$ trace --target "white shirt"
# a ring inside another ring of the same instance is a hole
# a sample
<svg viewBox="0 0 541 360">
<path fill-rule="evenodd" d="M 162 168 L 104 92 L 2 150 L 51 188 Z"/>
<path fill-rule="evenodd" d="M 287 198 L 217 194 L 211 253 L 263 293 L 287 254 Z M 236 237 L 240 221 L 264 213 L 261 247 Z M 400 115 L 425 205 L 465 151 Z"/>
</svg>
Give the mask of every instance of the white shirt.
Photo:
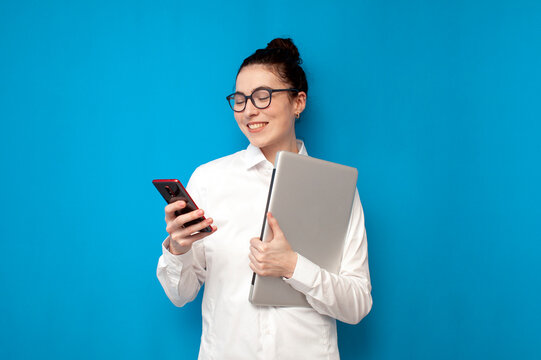
<svg viewBox="0 0 541 360">
<path fill-rule="evenodd" d="M 352 324 L 358 323 L 371 310 L 372 302 L 363 212 L 357 191 L 352 210 L 339 274 L 333 274 L 321 268 L 299 254 L 297 264 L 293 276 L 285 281 L 304 294 L 312 308 L 298 307 L 269 307 L 252 305 L 248 300 L 252 276 L 248 257 L 251 238 L 260 236 L 273 166 L 264 156 L 259 148 L 249 145 L 247 149 L 202 165 L 195 170 L 187 186 L 188 191 L 198 206 L 205 210 L 206 215 L 213 218 L 218 229 L 215 233 L 193 244 L 190 251 L 182 255 L 173 255 L 168 251 L 169 237 L 162 244 L 163 254 L 158 261 L 157 276 L 169 299 L 177 306 L 182 306 L 195 298 L 202 284 L 205 283 L 202 305 L 203 323 L 199 359 L 339 359 L 335 319 Z M 303 142 L 298 140 L 299 153 L 307 155 Z"/>
</svg>

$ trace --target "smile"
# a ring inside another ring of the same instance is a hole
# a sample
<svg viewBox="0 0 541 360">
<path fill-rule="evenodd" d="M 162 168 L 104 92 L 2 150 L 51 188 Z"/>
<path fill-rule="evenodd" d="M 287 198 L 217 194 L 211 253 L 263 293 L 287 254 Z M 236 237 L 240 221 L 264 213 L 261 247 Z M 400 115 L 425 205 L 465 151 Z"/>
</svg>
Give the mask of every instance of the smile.
<svg viewBox="0 0 541 360">
<path fill-rule="evenodd" d="M 265 127 L 268 123 L 266 122 L 258 122 L 256 123 L 251 123 L 247 124 L 247 127 L 251 130 L 260 130 Z"/>
</svg>

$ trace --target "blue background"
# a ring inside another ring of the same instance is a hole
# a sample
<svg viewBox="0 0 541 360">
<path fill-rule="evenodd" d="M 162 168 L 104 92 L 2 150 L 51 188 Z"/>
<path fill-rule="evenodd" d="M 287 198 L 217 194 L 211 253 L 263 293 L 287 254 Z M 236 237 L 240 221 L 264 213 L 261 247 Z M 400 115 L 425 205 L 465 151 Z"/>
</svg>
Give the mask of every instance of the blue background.
<svg viewBox="0 0 541 360">
<path fill-rule="evenodd" d="M 427 0 L 338 2 L 286 1 L 241 2 L 113 1 L 4 1 L 0 2 L 0 187 L 1 201 L 0 254 L 1 308 L 0 359 L 196 358 L 201 328 L 200 298 L 182 309 L 175 308 L 165 296 L 154 274 L 165 232 L 162 200 L 151 184 L 152 178 L 178 178 L 185 183 L 197 165 L 244 148 L 247 144 L 223 98 L 233 89 L 236 71 L 242 60 L 276 36 L 291 36 L 299 47 L 310 85 L 308 108 L 297 128 L 311 155 L 359 168 L 358 186 L 366 216 L 374 305 L 372 312 L 357 326 L 338 324 L 342 359 L 541 359 L 540 225 L 541 5 L 539 1 L 431 1 Z"/>
</svg>

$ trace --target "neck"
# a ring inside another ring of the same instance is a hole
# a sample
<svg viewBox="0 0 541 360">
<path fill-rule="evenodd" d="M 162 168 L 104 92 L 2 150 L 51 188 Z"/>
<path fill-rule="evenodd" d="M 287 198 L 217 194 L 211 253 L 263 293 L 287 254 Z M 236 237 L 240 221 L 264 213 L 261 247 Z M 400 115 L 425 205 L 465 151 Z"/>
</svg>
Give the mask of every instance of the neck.
<svg viewBox="0 0 541 360">
<path fill-rule="evenodd" d="M 291 138 L 287 143 L 273 146 L 269 146 L 264 148 L 261 148 L 262 153 L 263 153 L 267 160 L 273 164 L 275 164 L 275 160 L 277 152 L 282 151 L 287 151 L 295 153 L 298 153 L 299 149 L 298 149 L 296 141 L 296 137 Z"/>
</svg>

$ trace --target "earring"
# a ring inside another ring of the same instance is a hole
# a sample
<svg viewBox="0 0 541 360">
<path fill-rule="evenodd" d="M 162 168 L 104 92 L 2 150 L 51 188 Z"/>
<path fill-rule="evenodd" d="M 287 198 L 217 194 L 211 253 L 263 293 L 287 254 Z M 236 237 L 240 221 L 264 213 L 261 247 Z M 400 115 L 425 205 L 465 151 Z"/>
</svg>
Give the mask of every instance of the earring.
<svg viewBox="0 0 541 360">
<path fill-rule="evenodd" d="M 300 117 L 300 113 L 296 113 L 295 116 L 296 119 L 299 119 Z"/>
</svg>

